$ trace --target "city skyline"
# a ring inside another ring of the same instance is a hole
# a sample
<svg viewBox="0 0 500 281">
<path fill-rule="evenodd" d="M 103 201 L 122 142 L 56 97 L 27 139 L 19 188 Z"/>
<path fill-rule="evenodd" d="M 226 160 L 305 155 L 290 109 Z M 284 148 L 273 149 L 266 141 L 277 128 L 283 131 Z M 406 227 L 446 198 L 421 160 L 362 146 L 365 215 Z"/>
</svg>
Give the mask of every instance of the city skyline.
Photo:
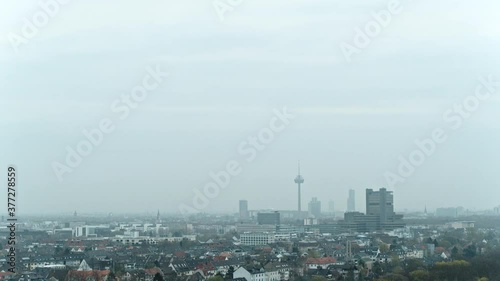
<svg viewBox="0 0 500 281">
<path fill-rule="evenodd" d="M 357 208 L 353 210 L 349 210 L 349 202 L 352 191 L 354 201 L 363 206 L 366 204 L 364 191 L 370 188 L 362 188 L 354 189 L 352 187 L 340 189 L 340 190 L 349 191 L 348 195 L 342 201 L 342 194 L 332 194 L 330 198 L 335 198 L 341 202 L 343 201 L 348 203 L 344 207 L 340 204 L 335 203 L 335 210 L 340 213 L 354 211 L 366 212 L 366 208 L 361 209 Z M 451 202 L 448 204 L 443 204 L 429 205 L 425 204 L 421 207 L 411 208 L 395 205 L 394 207 L 397 212 L 419 212 L 426 209 L 430 212 L 445 208 L 456 208 L 460 207 L 466 210 L 476 211 L 497 209 L 499 205 L 495 205 L 490 207 L 480 208 L 469 208 L 462 205 Z M 116 213 L 124 213 L 135 214 L 154 213 L 160 210 L 171 215 L 181 214 L 177 208 L 177 210 L 167 209 L 155 207 L 151 207 L 133 212 L 120 212 L 118 208 L 109 208 L 105 210 L 94 212 L 90 210 L 82 209 L 84 213 L 91 214 L 101 213 L 99 214 Z M 278 202 L 273 206 L 268 206 L 260 204 L 258 199 L 251 204 L 256 207 L 250 210 L 297 210 L 292 205 L 284 206 Z M 234 206 L 229 206 L 231 207 L 222 210 L 214 208 L 215 209 L 207 209 L 203 212 L 210 213 L 230 214 L 238 212 L 238 208 L 234 208 Z M 314 194 L 308 194 L 308 197 L 303 196 L 301 197 L 308 202 L 318 196 Z M 321 201 L 323 204 L 321 210 L 323 212 L 328 212 L 326 205 L 327 201 Z M 60 213 L 76 212 L 74 209 L 70 209 Z M 248 202 L 251 200 L 244 199 L 239 202 L 246 202 L 248 209 Z M 60 212 L 48 212 L 44 214 L 56 214 Z M 293 195 L 293 191 L 289 194 L 296 197 L 297 197 L 296 193 Z M 27 213 L 27 215 L 35 215 L 32 213 Z M 45 212 L 37 212 L 42 214 Z"/>
<path fill-rule="evenodd" d="M 325 0 L 141 0 L 40 0 L 32 1 L 3 1 L 0 11 L 0 159 L 3 207 L 0 217 L 0 239 L 4 254 L 0 261 L 0 281 L 431 281 L 500 281 L 500 52 L 500 2 L 489 0 L 466 1 L 360 0 L 339 1 Z"/>
<path fill-rule="evenodd" d="M 450 0 L 435 3 L 403 1 L 389 19 L 380 15 L 388 13 L 388 0 L 339 2 L 323 0 L 273 1 L 246 1 L 225 14 L 223 21 L 211 2 L 146 0 L 141 2 L 109 0 L 104 4 L 95 0 L 61 5 L 45 25 L 34 30 L 26 26 L 45 11 L 38 3 L 16 1 L 6 3 L 0 14 L 0 76 L 2 80 L 0 145 L 2 166 L 16 165 L 19 170 L 19 214 L 85 212 L 167 212 L 176 213 L 180 209 L 201 212 L 237 212 L 239 207 L 232 202 L 244 197 L 256 208 L 297 209 L 297 186 L 293 183 L 299 158 L 302 164 L 301 172 L 306 180 L 302 187 L 302 211 L 311 198 L 324 196 L 335 201 L 337 210 L 346 210 L 346 195 L 350 187 L 356 190 L 356 208 L 363 206 L 363 189 L 386 187 L 398 195 L 397 209 L 422 210 L 426 204 L 428 208 L 462 206 L 467 209 L 491 209 L 500 204 L 499 132 L 500 103 L 498 66 L 500 62 L 497 17 L 498 3 L 474 2 L 458 5 Z M 230 184 L 214 186 L 214 176 L 226 171 L 231 170 Z M 380 31 L 368 36 L 364 30 L 374 24 L 380 24 Z M 193 203 L 193 198 L 207 189 L 206 201 Z M 58 203 L 48 208 L 38 208 L 44 198 Z M 376 22 L 381 18 L 391 21 L 388 25 Z M 472 13 L 482 16 L 463 18 Z"/>
</svg>

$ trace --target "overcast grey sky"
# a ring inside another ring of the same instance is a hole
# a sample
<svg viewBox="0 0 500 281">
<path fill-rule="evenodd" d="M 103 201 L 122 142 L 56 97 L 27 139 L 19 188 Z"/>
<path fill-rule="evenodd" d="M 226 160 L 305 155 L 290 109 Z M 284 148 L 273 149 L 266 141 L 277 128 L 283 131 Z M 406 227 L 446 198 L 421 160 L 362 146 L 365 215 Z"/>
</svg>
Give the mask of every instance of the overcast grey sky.
<svg viewBox="0 0 500 281">
<path fill-rule="evenodd" d="M 500 26 L 498 16 L 500 5 L 497 1 L 399 1 L 402 9 L 369 45 L 347 62 L 339 46 L 342 42 L 352 44 L 356 28 L 363 28 L 372 18 L 372 13 L 385 9 L 390 1 L 341 0 L 244 0 L 220 20 L 211 0 L 165 0 L 121 1 L 70 0 L 15 53 L 8 34 L 21 34 L 24 19 L 30 19 L 41 9 L 37 1 L 9 1 L 0 8 L 1 161 L 3 167 L 13 163 L 19 168 L 19 213 L 80 212 L 138 212 L 149 211 L 176 212 L 180 202 L 191 202 L 194 188 L 202 189 L 210 181 L 209 172 L 222 170 L 231 158 L 241 163 L 242 170 L 216 198 L 211 199 L 206 211 L 236 211 L 239 199 L 249 199 L 249 208 L 296 209 L 296 187 L 293 182 L 299 158 L 303 177 L 303 210 L 312 197 L 319 197 L 326 211 L 328 200 L 334 200 L 338 210 L 345 210 L 349 187 L 357 191 L 357 209 L 364 211 L 364 189 L 388 186 L 384 174 L 398 169 L 398 155 L 408 156 L 415 148 L 414 140 L 429 137 L 435 128 L 444 128 L 449 136 L 414 174 L 394 188 L 396 210 L 460 206 L 468 208 L 490 208 L 500 205 L 500 90 L 482 103 L 458 130 L 452 130 L 442 117 L 445 111 L 474 92 L 481 76 L 493 75 L 500 81 Z M 74 147 L 83 139 L 82 130 L 96 128 L 102 118 L 111 118 L 117 127 L 60 183 L 51 164 L 64 161 L 67 145 Z M 122 121 L 109 109 L 112 102 L 141 83 L 148 67 L 158 65 L 170 76 Z M 286 107 L 296 117 L 249 163 L 238 151 L 239 144 L 269 125 L 274 109 Z"/>
</svg>

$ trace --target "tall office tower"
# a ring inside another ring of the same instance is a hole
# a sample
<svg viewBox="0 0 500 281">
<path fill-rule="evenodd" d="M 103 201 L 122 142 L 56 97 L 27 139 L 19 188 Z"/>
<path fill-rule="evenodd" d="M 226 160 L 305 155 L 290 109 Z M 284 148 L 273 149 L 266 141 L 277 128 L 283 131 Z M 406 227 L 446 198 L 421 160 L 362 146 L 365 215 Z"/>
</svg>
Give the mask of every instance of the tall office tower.
<svg viewBox="0 0 500 281">
<path fill-rule="evenodd" d="M 347 212 L 354 212 L 355 210 L 355 190 L 351 189 L 349 191 L 349 196 L 347 202 Z"/>
<path fill-rule="evenodd" d="M 308 206 L 308 210 L 310 214 L 314 216 L 315 218 L 319 218 L 321 215 L 321 202 L 317 200 L 317 197 L 313 197 Z"/>
<path fill-rule="evenodd" d="M 328 212 L 333 214 L 334 213 L 335 213 L 334 201 L 330 200 L 329 203 L 328 208 Z"/>
<path fill-rule="evenodd" d="M 394 221 L 395 217 L 394 208 L 394 202 L 393 195 L 392 191 L 387 191 L 386 188 L 380 188 L 379 191 L 375 191 L 372 189 L 366 189 L 366 215 L 374 215 L 380 217 L 380 223 L 383 224 L 389 221 Z"/>
<path fill-rule="evenodd" d="M 300 174 L 300 161 L 298 164 L 298 174 L 294 180 L 298 187 L 298 211 L 300 215 L 301 209 L 301 185 L 304 181 L 303 177 Z"/>
<path fill-rule="evenodd" d="M 240 220 L 247 220 L 249 218 L 248 205 L 248 201 L 246 200 L 240 200 L 239 203 L 239 212 Z"/>
<path fill-rule="evenodd" d="M 366 215 L 360 212 L 346 212 L 344 215 L 344 220 L 340 224 L 342 228 L 350 231 L 361 232 L 384 231 L 393 230 L 397 228 L 402 228 L 406 224 L 402 221 L 403 215 L 395 214 L 394 209 L 394 200 L 392 191 L 388 191 L 384 188 L 382 188 L 377 191 L 370 189 L 366 189 Z"/>
</svg>

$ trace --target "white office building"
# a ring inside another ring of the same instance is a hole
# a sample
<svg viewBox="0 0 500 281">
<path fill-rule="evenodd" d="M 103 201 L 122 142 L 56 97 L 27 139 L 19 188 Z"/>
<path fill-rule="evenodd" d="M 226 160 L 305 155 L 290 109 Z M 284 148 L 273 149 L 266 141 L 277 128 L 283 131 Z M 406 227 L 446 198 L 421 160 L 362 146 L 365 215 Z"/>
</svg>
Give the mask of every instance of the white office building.
<svg viewBox="0 0 500 281">
<path fill-rule="evenodd" d="M 240 235 L 240 238 L 241 244 L 246 245 L 252 246 L 261 245 L 265 245 L 273 243 L 275 243 L 275 234 L 273 233 L 265 232 L 263 233 L 244 233 Z"/>
</svg>

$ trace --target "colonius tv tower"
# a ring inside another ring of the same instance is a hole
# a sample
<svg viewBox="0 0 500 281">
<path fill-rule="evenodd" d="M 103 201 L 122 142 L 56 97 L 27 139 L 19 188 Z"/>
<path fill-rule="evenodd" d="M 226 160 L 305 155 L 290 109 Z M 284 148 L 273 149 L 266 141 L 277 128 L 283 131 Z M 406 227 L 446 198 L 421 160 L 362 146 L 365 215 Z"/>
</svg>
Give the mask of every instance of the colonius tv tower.
<svg viewBox="0 0 500 281">
<path fill-rule="evenodd" d="M 300 174 L 300 160 L 298 163 L 298 174 L 295 178 L 294 182 L 297 184 L 298 188 L 298 214 L 300 217 L 301 209 L 301 184 L 304 183 L 304 179 L 303 178 Z"/>
</svg>

